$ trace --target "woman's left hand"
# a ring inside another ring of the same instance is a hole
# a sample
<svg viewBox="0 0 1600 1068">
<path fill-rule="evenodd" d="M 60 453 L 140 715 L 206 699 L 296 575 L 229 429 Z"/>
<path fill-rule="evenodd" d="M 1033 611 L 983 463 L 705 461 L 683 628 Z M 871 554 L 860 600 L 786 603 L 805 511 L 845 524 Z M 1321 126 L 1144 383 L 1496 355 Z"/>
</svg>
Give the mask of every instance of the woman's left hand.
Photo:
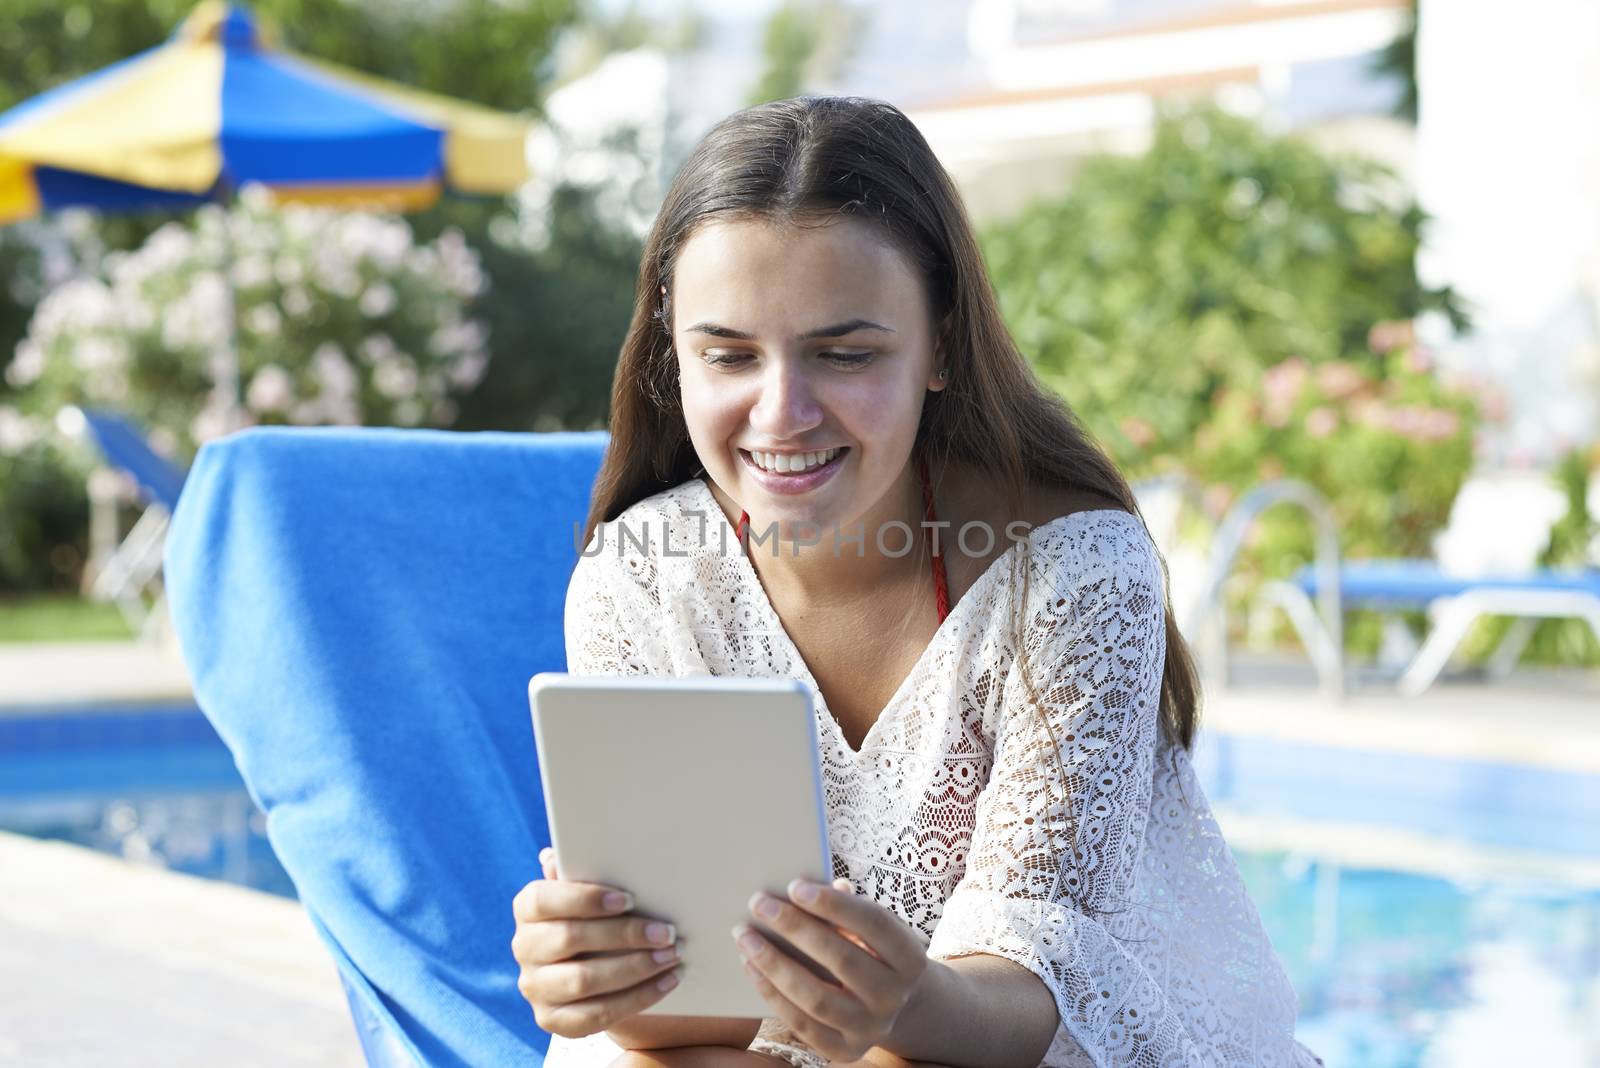
<svg viewBox="0 0 1600 1068">
<path fill-rule="evenodd" d="M 831 888 L 797 879 L 788 885 L 788 901 L 758 892 L 750 901 L 751 914 L 838 979 L 837 984 L 825 980 L 744 923 L 733 929 L 740 953 L 759 993 L 791 1030 L 815 1050 L 835 1061 L 852 1061 L 887 1040 L 901 1011 L 910 1001 L 930 965 L 923 942 L 911 928 L 887 909 L 855 895 L 847 880 L 840 879 Z"/>
</svg>

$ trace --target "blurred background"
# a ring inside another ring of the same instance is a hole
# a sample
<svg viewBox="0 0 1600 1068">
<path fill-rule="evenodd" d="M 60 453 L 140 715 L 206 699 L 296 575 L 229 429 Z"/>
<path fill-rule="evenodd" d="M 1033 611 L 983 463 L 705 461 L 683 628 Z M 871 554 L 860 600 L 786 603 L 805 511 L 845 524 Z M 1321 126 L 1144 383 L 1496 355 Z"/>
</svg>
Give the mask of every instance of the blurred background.
<svg viewBox="0 0 1600 1068">
<path fill-rule="evenodd" d="M 251 10 L 286 46 L 404 84 L 526 117 L 528 178 L 505 196 L 449 197 L 403 214 L 276 202 L 247 188 L 227 202 L 141 212 L 42 211 L 0 227 L 0 828 L 293 899 L 229 758 L 195 711 L 165 627 L 158 565 L 162 497 L 84 414 L 115 413 L 123 428 L 180 476 L 202 444 L 242 426 L 336 424 L 534 432 L 602 427 L 644 235 L 676 167 L 711 124 L 742 106 L 804 93 L 862 94 L 894 102 L 916 122 L 962 190 L 1010 327 L 1028 358 L 1136 483 L 1172 572 L 1174 602 L 1208 672 L 1204 781 L 1303 1001 L 1301 1037 L 1332 1065 L 1600 1064 L 1600 174 L 1600 7 L 1588 0 L 1530 0 L 1518 6 L 1384 0 L 260 0 Z M 166 41 L 192 12 L 185 0 L 0 0 L 0 111 Z M 1329 604 L 1327 574 L 1363 562 L 1388 562 L 1345 586 L 1343 605 Z"/>
</svg>

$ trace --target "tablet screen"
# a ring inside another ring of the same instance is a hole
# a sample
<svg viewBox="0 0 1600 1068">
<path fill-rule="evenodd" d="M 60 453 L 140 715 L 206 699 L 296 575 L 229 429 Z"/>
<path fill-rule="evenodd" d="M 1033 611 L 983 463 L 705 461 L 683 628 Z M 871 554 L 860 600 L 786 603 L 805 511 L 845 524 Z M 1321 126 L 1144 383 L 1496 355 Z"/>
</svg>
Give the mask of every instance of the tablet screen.
<svg viewBox="0 0 1600 1068">
<path fill-rule="evenodd" d="M 749 914 L 747 903 L 758 889 L 786 898 L 789 880 L 799 877 L 827 884 L 832 877 L 814 714 L 809 688 L 797 680 L 724 676 L 664 677 L 585 677 L 545 672 L 530 679 L 530 701 L 548 822 L 561 878 L 617 886 L 634 894 L 637 914 L 675 923 L 682 946 L 682 981 L 645 1013 L 762 1018 L 771 1012 L 744 971 L 730 932 L 734 925 L 746 922 L 787 950 L 788 944 Z"/>
</svg>

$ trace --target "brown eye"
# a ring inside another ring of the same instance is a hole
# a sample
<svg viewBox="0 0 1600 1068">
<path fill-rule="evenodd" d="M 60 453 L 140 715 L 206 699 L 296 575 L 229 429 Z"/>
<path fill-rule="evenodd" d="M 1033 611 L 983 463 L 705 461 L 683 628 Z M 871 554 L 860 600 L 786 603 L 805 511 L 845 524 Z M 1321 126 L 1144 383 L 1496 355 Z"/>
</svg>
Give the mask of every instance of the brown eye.
<svg viewBox="0 0 1600 1068">
<path fill-rule="evenodd" d="M 872 360 L 873 354 L 869 352 L 828 351 L 820 354 L 840 366 L 851 367 L 863 366 Z"/>
</svg>

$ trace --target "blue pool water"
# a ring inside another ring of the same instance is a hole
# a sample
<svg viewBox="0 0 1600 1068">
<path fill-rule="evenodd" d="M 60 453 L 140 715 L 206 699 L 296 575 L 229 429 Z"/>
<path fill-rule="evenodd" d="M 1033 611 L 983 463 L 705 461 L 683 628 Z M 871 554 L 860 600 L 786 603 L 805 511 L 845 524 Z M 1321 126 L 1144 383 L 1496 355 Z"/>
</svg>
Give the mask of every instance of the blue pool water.
<svg viewBox="0 0 1600 1068">
<path fill-rule="evenodd" d="M 1314 834 L 1295 850 L 1235 851 L 1245 880 L 1302 999 L 1300 1037 L 1332 1067 L 1397 1068 L 1519 1064 L 1600 1065 L 1600 886 L 1578 879 L 1454 878 L 1337 865 L 1319 856 Z M 294 887 L 267 843 L 265 821 L 243 788 L 230 754 L 192 704 L 130 710 L 0 715 L 0 829 L 75 842 L 134 860 L 294 896 Z M 1305 819 L 1365 820 L 1427 834 L 1465 833 L 1473 846 L 1538 848 L 1560 861 L 1600 860 L 1600 785 L 1592 777 L 1385 757 L 1223 741 L 1196 756 L 1208 797 L 1228 808 Z"/>
<path fill-rule="evenodd" d="M 265 817 L 247 794 L 230 752 L 193 704 L 161 704 L 130 710 L 0 715 L 0 828 L 39 837 L 70 841 L 129 859 L 294 897 L 294 886 L 267 842 Z"/>
</svg>

